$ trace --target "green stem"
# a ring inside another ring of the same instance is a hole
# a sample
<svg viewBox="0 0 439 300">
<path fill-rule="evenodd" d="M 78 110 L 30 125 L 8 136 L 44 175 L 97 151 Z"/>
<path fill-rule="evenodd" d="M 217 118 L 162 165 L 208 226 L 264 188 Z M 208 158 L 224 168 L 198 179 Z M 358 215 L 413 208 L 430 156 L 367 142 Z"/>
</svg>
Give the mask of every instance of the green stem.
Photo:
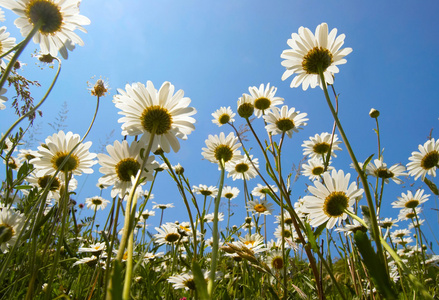
<svg viewBox="0 0 439 300">
<path fill-rule="evenodd" d="M 128 237 L 130 233 L 132 219 L 131 216 L 131 208 L 134 204 L 133 200 L 136 189 L 139 184 L 141 176 L 140 176 L 144 168 L 149 157 L 155 135 L 155 130 L 153 130 L 150 137 L 147 148 L 144 154 L 145 155 L 141 166 L 137 174 L 136 173 L 135 181 L 128 196 L 125 214 L 124 228 L 116 260 L 121 261 L 123 256 Z M 138 197 L 135 197 L 136 202 Z"/>
<path fill-rule="evenodd" d="M 221 172 L 220 183 L 217 195 L 215 199 L 214 215 L 213 224 L 213 232 L 212 234 L 213 238 L 212 253 L 211 268 L 209 276 L 208 287 L 208 294 L 210 299 L 214 299 L 213 296 L 214 284 L 216 269 L 218 261 L 219 240 L 218 225 L 218 220 L 219 206 L 221 198 L 222 189 L 224 184 L 225 172 L 225 168 L 224 161 L 225 160 L 221 159 L 220 164 Z"/>
<path fill-rule="evenodd" d="M 69 178 L 68 172 L 64 172 L 65 180 L 65 184 L 64 193 L 63 197 L 59 200 L 60 205 L 61 215 L 61 229 L 60 234 L 58 237 L 58 242 L 56 250 L 52 268 L 51 267 L 50 275 L 48 283 L 46 295 L 45 299 L 51 299 L 51 293 L 53 280 L 58 266 L 57 266 L 60 254 L 65 231 L 66 227 L 66 220 L 68 213 L 68 204 L 70 199 L 68 190 Z"/>
<path fill-rule="evenodd" d="M 11 126 L 6 132 L 0 140 L 0 145 L 2 145 L 5 140 L 16 126 L 24 119 L 32 115 L 43 103 L 47 98 L 54 86 L 57 80 L 60 73 L 61 67 L 61 62 L 58 58 L 54 58 L 58 61 L 58 68 L 54 78 L 46 93 L 37 105 L 21 117 L 11 125 Z"/>
<path fill-rule="evenodd" d="M 10 73 L 18 58 L 21 54 L 29 42 L 38 31 L 41 27 L 43 25 L 43 21 L 41 18 L 34 26 L 25 39 L 21 42 L 19 47 L 10 61 L 0 80 L 0 89 L 1 89 L 9 76 Z"/>
<path fill-rule="evenodd" d="M 319 74 L 320 78 L 323 88 L 326 100 L 335 121 L 341 136 L 345 144 L 354 166 L 361 179 L 366 198 L 369 207 L 371 226 L 372 224 L 372 232 L 375 243 L 376 243 L 377 251 L 380 261 L 384 263 L 384 255 L 382 250 L 381 239 L 381 235 L 379 230 L 377 218 L 375 209 L 372 197 L 370 192 L 368 183 L 364 173 L 360 167 L 341 124 L 337 114 L 335 111 L 328 93 L 324 76 L 323 71 L 319 67 Z"/>
<path fill-rule="evenodd" d="M 124 282 L 123 293 L 123 299 L 126 300 L 130 299 L 130 294 L 131 282 L 133 270 L 133 263 L 134 241 L 134 230 L 131 230 L 129 235 L 128 242 L 127 252 L 128 254 L 126 264 L 126 269 Z M 135 205 L 137 201 L 137 194 L 138 193 L 134 192 L 133 203 L 133 213 L 135 210 Z"/>
</svg>

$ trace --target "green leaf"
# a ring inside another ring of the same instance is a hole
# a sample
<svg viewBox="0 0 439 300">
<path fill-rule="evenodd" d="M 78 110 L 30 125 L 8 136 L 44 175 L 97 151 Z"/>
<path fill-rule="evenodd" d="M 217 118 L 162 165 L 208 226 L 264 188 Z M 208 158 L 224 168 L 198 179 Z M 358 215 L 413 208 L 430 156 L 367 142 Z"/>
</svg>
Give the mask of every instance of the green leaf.
<svg viewBox="0 0 439 300">
<path fill-rule="evenodd" d="M 29 185 L 18 185 L 20 186 L 15 186 L 15 189 L 19 190 L 24 189 L 32 189 L 33 187 Z"/>
<path fill-rule="evenodd" d="M 111 277 L 111 288 L 109 288 L 109 295 L 111 300 L 120 300 L 122 299 L 123 289 L 123 280 L 124 282 L 122 263 L 116 260 L 114 262 L 114 268 Z"/>
<path fill-rule="evenodd" d="M 367 225 L 368 228 L 372 228 L 372 226 L 370 218 L 370 210 L 368 206 L 360 206 L 362 212 L 363 218 L 363 219 Z"/>
<path fill-rule="evenodd" d="M 380 260 L 377 254 L 374 250 L 370 241 L 366 233 L 360 230 L 357 230 L 354 235 L 355 244 L 356 244 L 361 255 L 362 261 L 366 267 L 371 278 L 375 286 L 380 294 L 384 296 L 385 299 L 397 299 L 397 295 L 393 289 L 391 282 L 386 270 L 384 263 L 380 262 Z"/>
<path fill-rule="evenodd" d="M 198 293 L 198 298 L 201 299 L 209 299 L 207 289 L 207 284 L 201 269 L 197 262 L 195 260 L 192 265 L 192 271 L 194 275 L 195 286 Z"/>
<path fill-rule="evenodd" d="M 305 223 L 306 234 L 308 238 L 308 241 L 311 246 L 311 247 L 315 253 L 319 252 L 318 243 L 317 245 L 317 240 L 322 232 L 325 228 L 326 224 L 326 221 L 325 223 L 320 225 L 313 233 L 313 231 L 311 227 L 308 223 Z"/>
<path fill-rule="evenodd" d="M 424 178 L 424 181 L 429 188 L 435 195 L 439 195 L 439 191 L 437 187 L 433 182 L 426 178 Z"/>
<path fill-rule="evenodd" d="M 373 154 L 369 156 L 365 161 L 362 168 L 363 170 L 364 173 L 365 171 L 367 166 L 373 157 L 375 155 Z"/>
</svg>

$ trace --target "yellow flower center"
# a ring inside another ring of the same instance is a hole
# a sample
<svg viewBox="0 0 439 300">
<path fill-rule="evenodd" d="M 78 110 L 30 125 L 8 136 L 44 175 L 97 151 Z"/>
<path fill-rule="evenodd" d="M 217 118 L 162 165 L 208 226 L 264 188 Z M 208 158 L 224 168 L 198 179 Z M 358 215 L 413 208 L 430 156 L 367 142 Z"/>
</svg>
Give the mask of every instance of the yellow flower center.
<svg viewBox="0 0 439 300">
<path fill-rule="evenodd" d="M 283 236 L 284 238 L 288 238 L 292 237 L 292 234 L 290 230 L 286 229 L 283 231 Z"/>
<path fill-rule="evenodd" d="M 318 154 L 324 154 L 328 152 L 330 148 L 330 145 L 328 143 L 322 142 L 323 143 L 318 143 L 313 146 L 313 151 Z"/>
<path fill-rule="evenodd" d="M 283 259 L 282 257 L 278 256 L 273 258 L 271 264 L 273 268 L 277 270 L 281 270 L 282 269 L 284 264 Z"/>
<path fill-rule="evenodd" d="M 410 200 L 405 203 L 405 207 L 408 208 L 414 208 L 418 206 L 419 204 L 419 200 L 415 199 L 412 199 Z"/>
<path fill-rule="evenodd" d="M 15 234 L 13 227 L 7 224 L 0 224 L 0 244 L 8 242 Z"/>
<path fill-rule="evenodd" d="M 228 114 L 224 114 L 222 115 L 218 118 L 218 122 L 223 125 L 228 123 L 230 120 L 230 116 Z"/>
<path fill-rule="evenodd" d="M 60 10 L 60 7 L 50 0 L 30 0 L 27 4 L 25 10 L 25 14 L 31 24 L 36 24 L 42 19 L 42 25 L 39 30 L 41 34 L 46 35 L 52 35 L 61 30 L 63 22 L 63 15 Z"/>
<path fill-rule="evenodd" d="M 309 51 L 304 57 L 302 63 L 302 67 L 304 71 L 308 74 L 319 74 L 319 68 L 324 72 L 333 62 L 333 55 L 328 49 L 320 47 L 315 47 Z"/>
<path fill-rule="evenodd" d="M 377 177 L 380 178 L 385 179 L 392 178 L 394 175 L 390 170 L 385 167 L 380 167 L 374 172 Z"/>
<path fill-rule="evenodd" d="M 415 217 L 417 215 L 413 212 L 410 212 L 406 214 L 406 218 L 411 219 Z"/>
<path fill-rule="evenodd" d="M 284 118 L 276 121 L 276 124 L 277 128 L 283 132 L 286 132 L 294 128 L 295 126 L 294 122 L 290 119 L 286 118 Z"/>
<path fill-rule="evenodd" d="M 235 171 L 239 173 L 244 173 L 249 170 L 249 168 L 248 164 L 244 163 L 240 163 L 235 166 Z"/>
<path fill-rule="evenodd" d="M 200 190 L 200 193 L 205 196 L 213 195 L 212 194 L 212 192 L 208 190 Z"/>
<path fill-rule="evenodd" d="M 191 290 L 195 290 L 196 288 L 195 282 L 194 279 L 189 279 L 183 282 L 183 284 Z"/>
<path fill-rule="evenodd" d="M 316 166 L 318 167 L 314 167 L 312 170 L 312 174 L 317 176 L 322 174 L 324 170 L 324 168 L 320 166 Z"/>
<path fill-rule="evenodd" d="M 224 196 L 225 197 L 229 199 L 230 199 L 235 195 L 232 193 L 225 193 Z"/>
<path fill-rule="evenodd" d="M 67 160 L 62 169 L 62 171 L 67 172 L 75 170 L 78 166 L 79 165 L 79 161 L 78 157 L 74 154 L 72 154 Z M 59 169 L 61 165 L 68 155 L 68 153 L 66 152 L 58 152 L 52 157 L 51 162 L 52 164 L 54 169 Z"/>
<path fill-rule="evenodd" d="M 254 106 L 250 103 L 242 103 L 238 108 L 238 114 L 243 118 L 248 118 L 253 114 L 254 110 Z"/>
<path fill-rule="evenodd" d="M 91 91 L 91 94 L 94 96 L 100 97 L 105 96 L 105 94 L 108 90 L 106 86 L 105 87 L 105 83 L 102 79 L 98 79 L 96 83 Z"/>
<path fill-rule="evenodd" d="M 136 176 L 137 173 L 140 168 L 140 164 L 136 159 L 132 158 L 126 158 L 117 163 L 117 164 L 115 168 L 118 178 L 122 181 L 129 181 L 131 180 L 131 176 Z"/>
<path fill-rule="evenodd" d="M 174 242 L 178 241 L 178 240 L 180 237 L 181 236 L 177 233 L 170 233 L 165 236 L 165 240 L 170 243 L 174 243 Z"/>
<path fill-rule="evenodd" d="M 268 98 L 262 97 L 258 98 L 254 101 L 254 107 L 260 110 L 264 110 L 263 111 L 269 108 L 271 104 L 271 102 Z"/>
<path fill-rule="evenodd" d="M 426 170 L 428 170 L 430 169 L 438 166 L 439 158 L 439 152 L 435 150 L 426 154 L 421 161 L 421 167 Z"/>
<path fill-rule="evenodd" d="M 216 160 L 221 161 L 221 159 L 223 159 L 225 163 L 226 162 L 232 159 L 233 156 L 233 152 L 231 148 L 227 145 L 221 145 L 217 146 L 214 152 L 214 156 Z"/>
<path fill-rule="evenodd" d="M 155 134 L 160 135 L 167 133 L 171 129 L 172 121 L 172 117 L 170 113 L 169 113 L 167 109 L 157 105 L 153 105 L 155 106 L 148 107 L 144 110 L 140 118 L 142 126 L 147 132 L 152 133 L 154 132 Z"/>
<path fill-rule="evenodd" d="M 254 210 L 259 213 L 263 213 L 263 212 L 267 211 L 267 208 L 262 204 L 258 204 L 254 206 Z"/>
<path fill-rule="evenodd" d="M 38 179 L 38 184 L 41 189 L 45 189 L 52 177 L 53 176 L 47 175 L 44 176 L 39 178 Z M 51 191 L 55 191 L 59 189 L 61 184 L 58 178 L 54 178 L 49 189 Z"/>
<path fill-rule="evenodd" d="M 98 206 L 102 204 L 103 203 L 101 199 L 97 198 L 94 198 L 90 201 L 96 206 Z"/>
<path fill-rule="evenodd" d="M 346 195 L 345 192 L 336 191 L 331 193 L 325 198 L 323 209 L 324 213 L 329 217 L 335 217 L 333 218 L 339 217 L 343 215 L 344 211 L 348 206 L 349 199 Z"/>
</svg>

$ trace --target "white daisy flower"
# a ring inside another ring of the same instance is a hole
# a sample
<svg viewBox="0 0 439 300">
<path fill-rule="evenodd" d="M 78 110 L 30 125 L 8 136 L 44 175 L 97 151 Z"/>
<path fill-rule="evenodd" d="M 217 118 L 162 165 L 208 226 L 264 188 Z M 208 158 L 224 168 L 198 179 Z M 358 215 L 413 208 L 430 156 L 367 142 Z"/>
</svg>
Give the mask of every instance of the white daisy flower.
<svg viewBox="0 0 439 300">
<path fill-rule="evenodd" d="M 207 148 L 202 148 L 203 152 L 202 153 L 203 157 L 213 163 L 218 163 L 219 166 L 222 159 L 226 165 L 233 161 L 242 158 L 240 151 L 237 149 L 242 145 L 236 141 L 238 141 L 238 137 L 235 137 L 233 132 L 229 133 L 226 138 L 225 135 L 222 131 L 219 136 L 217 135 L 209 135 L 207 140 L 205 141 Z"/>
<path fill-rule="evenodd" d="M 222 197 L 231 200 L 237 197 L 240 192 L 240 190 L 238 188 L 229 186 L 225 186 L 222 191 Z"/>
<path fill-rule="evenodd" d="M 100 210 L 98 209 L 104 210 L 108 203 L 109 204 L 111 202 L 99 196 L 94 196 L 96 197 L 86 198 L 85 204 L 87 205 L 87 208 L 89 208 L 93 210 Z"/>
<path fill-rule="evenodd" d="M 228 123 L 232 123 L 235 121 L 234 116 L 236 115 L 232 110 L 229 105 L 229 107 L 222 107 L 210 115 L 212 115 L 214 119 L 212 121 L 213 123 L 218 125 L 220 127 Z"/>
<path fill-rule="evenodd" d="M 269 123 L 265 127 L 268 133 L 274 135 L 286 133 L 291 139 L 293 132 L 299 132 L 299 129 L 304 129 L 300 126 L 306 126 L 307 124 L 308 118 L 304 118 L 308 115 L 305 113 L 300 113 L 299 111 L 295 111 L 295 108 L 293 107 L 289 109 L 287 105 L 282 106 L 282 108 L 274 107 L 268 112 L 263 117 L 266 123 Z"/>
<path fill-rule="evenodd" d="M 425 219 L 420 219 L 416 220 L 412 220 L 414 221 L 408 225 L 408 228 L 411 229 L 418 228 L 422 226 L 425 221 Z"/>
<path fill-rule="evenodd" d="M 71 132 L 65 134 L 62 130 L 46 138 L 44 145 L 38 147 L 38 156 L 30 161 L 37 170 L 36 175 L 38 177 L 42 177 L 46 175 L 53 175 L 63 162 L 70 152 L 80 141 L 80 136 Z M 70 172 L 76 175 L 80 175 L 83 173 L 89 174 L 93 173 L 92 166 L 98 162 L 94 159 L 97 155 L 94 153 L 90 153 L 88 149 L 89 149 L 92 143 L 91 141 L 85 143 L 81 143 L 73 152 L 64 165 L 62 171 L 66 172 Z"/>
<path fill-rule="evenodd" d="M 262 185 L 258 183 L 256 187 L 252 190 L 251 194 L 255 197 L 259 197 L 261 199 L 266 198 L 267 194 L 271 193 L 270 189 L 266 186 Z M 271 190 L 276 193 L 277 191 L 278 193 L 278 189 L 276 186 L 272 185 L 270 185 Z"/>
<path fill-rule="evenodd" d="M 155 133 L 152 149 L 153 152 L 157 150 L 159 146 L 165 152 L 169 154 L 171 147 L 175 153 L 179 150 L 180 144 L 177 138 L 184 140 L 194 129 L 195 118 L 189 117 L 196 113 L 195 109 L 187 106 L 191 103 L 190 98 L 184 96 L 183 90 L 178 90 L 174 95 L 174 86 L 169 82 L 164 82 L 158 92 L 154 87 L 152 82 L 148 81 L 146 86 L 141 83 L 135 83 L 132 85 L 126 85 L 125 90 L 118 89 L 119 94 L 115 100 L 117 108 L 122 110 L 118 113 L 125 116 L 117 121 L 122 124 L 122 135 L 128 135 L 133 136 L 143 134 L 142 139 L 147 142 L 151 134 Z"/>
<path fill-rule="evenodd" d="M 346 235 L 351 233 L 355 233 L 358 230 L 364 231 L 365 232 L 367 230 L 360 222 L 355 219 L 353 219 L 353 224 L 346 224 L 342 227 L 336 228 L 335 231 L 340 232 L 344 232 L 345 234 Z"/>
<path fill-rule="evenodd" d="M 341 144 L 341 141 L 338 141 L 338 138 L 336 134 L 332 135 L 326 132 L 321 134 L 317 134 L 313 137 L 308 140 L 303 142 L 302 147 L 304 148 L 303 153 L 304 157 L 308 155 L 312 158 L 322 158 L 322 155 L 326 160 L 326 155 L 331 147 L 331 155 L 336 158 L 335 150 L 341 150 L 341 148 L 337 145 Z M 332 141 L 332 146 L 330 145 Z"/>
<path fill-rule="evenodd" d="M 90 267 L 94 267 L 98 261 L 97 257 L 93 255 L 90 257 L 85 257 L 76 261 L 72 266 L 73 267 L 77 265 L 84 264 L 88 265 Z"/>
<path fill-rule="evenodd" d="M 155 253 L 151 252 L 146 252 L 148 253 L 145 253 L 143 258 L 146 260 L 152 260 L 156 258 L 159 258 L 164 256 L 164 252 L 159 252 Z"/>
<path fill-rule="evenodd" d="M 250 155 L 251 162 L 246 155 L 241 158 L 242 159 L 237 159 L 232 161 L 226 166 L 226 170 L 228 173 L 227 177 L 232 177 L 233 180 L 240 179 L 244 180 L 249 180 L 256 177 L 258 175 L 257 171 L 259 168 L 258 158 L 253 159 L 253 155 Z"/>
<path fill-rule="evenodd" d="M 155 203 L 152 208 L 155 209 L 161 209 L 163 210 L 167 208 L 171 208 L 176 207 L 172 204 L 174 203 L 163 204 L 159 204 L 153 201 L 152 203 Z"/>
<path fill-rule="evenodd" d="M 319 180 L 321 175 L 324 173 L 325 167 L 323 162 L 321 158 L 316 157 L 308 160 L 307 163 L 302 165 L 303 170 L 302 171 L 302 175 L 307 176 L 311 180 Z M 332 166 L 328 166 L 326 173 L 334 169 Z"/>
<path fill-rule="evenodd" d="M 397 227 L 400 225 L 396 224 L 399 221 L 396 219 L 388 218 L 384 218 L 384 219 L 378 222 L 378 225 L 384 228 L 390 228 L 394 226 Z"/>
<path fill-rule="evenodd" d="M 282 80 L 285 80 L 293 74 L 297 74 L 291 82 L 291 87 L 297 87 L 302 84 L 303 91 L 309 87 L 314 88 L 318 85 L 322 87 L 321 81 L 319 75 L 319 69 L 323 74 L 327 84 L 333 84 L 333 74 L 339 72 L 337 65 L 346 64 L 345 56 L 352 52 L 352 48 L 341 48 L 344 42 L 345 34 L 337 36 L 337 29 L 333 29 L 328 34 L 328 27 L 326 23 L 322 23 L 316 27 L 315 36 L 308 28 L 300 27 L 298 33 L 293 33 L 287 43 L 292 48 L 282 51 L 281 58 L 286 59 L 281 63 L 287 69 L 282 76 Z"/>
<path fill-rule="evenodd" d="M 285 225 L 282 233 L 282 227 L 281 225 L 277 226 L 274 233 L 274 237 L 277 238 L 277 243 L 281 244 L 282 242 L 282 234 L 284 238 L 287 246 L 289 245 L 295 247 L 293 248 L 297 248 L 294 241 L 295 241 L 299 238 L 298 237 L 294 229 L 291 225 Z"/>
<path fill-rule="evenodd" d="M 173 288 L 176 289 L 184 289 L 188 291 L 195 291 L 196 289 L 196 285 L 193 273 L 190 271 L 187 273 L 182 273 L 177 275 L 171 276 L 167 279 L 168 282 L 173 284 Z M 203 272 L 203 276 L 207 283 L 207 280 L 208 282 L 210 272 L 208 271 L 201 271 Z M 216 274 L 215 277 L 220 277 L 219 274 Z"/>
<path fill-rule="evenodd" d="M 0 55 L 2 55 L 7 52 L 15 46 L 16 39 L 12 37 L 9 37 L 10 33 L 6 31 L 6 26 L 2 26 L 1 28 L 0 26 Z M 9 61 L 12 57 L 13 56 L 13 52 L 11 52 L 0 60 L 0 65 L 4 70 L 7 67 L 6 62 L 2 59 L 5 59 Z"/>
<path fill-rule="evenodd" d="M 284 210 L 283 217 L 284 220 L 284 224 L 288 225 L 292 225 L 293 224 L 293 220 L 292 217 L 288 211 Z M 275 216 L 276 220 L 274 223 L 276 224 L 276 223 L 280 224 L 282 220 L 282 215 L 280 214 Z"/>
<path fill-rule="evenodd" d="M 47 195 L 47 199 L 54 199 L 59 202 L 60 197 L 60 193 L 61 189 L 64 189 L 65 185 L 65 178 L 64 174 L 59 174 L 52 180 L 53 175 L 46 175 L 39 177 L 37 177 L 35 172 L 31 172 L 25 179 L 29 184 L 30 186 L 37 187 L 39 192 L 40 191 L 44 190 L 48 185 L 51 180 L 49 190 Z M 69 180 L 69 186 L 68 191 L 71 192 L 77 189 L 77 180 L 72 176 Z M 30 190 L 23 189 L 21 192 L 27 196 Z"/>
<path fill-rule="evenodd" d="M 214 220 L 214 213 L 209 213 L 211 214 L 206 214 L 204 217 L 203 221 L 207 223 L 212 223 Z M 224 221 L 224 214 L 221 212 L 219 212 L 218 215 L 218 220 L 219 222 Z"/>
<path fill-rule="evenodd" d="M 406 176 L 405 167 L 399 164 L 396 164 L 389 168 L 388 168 L 386 163 L 384 163 L 382 157 L 379 159 L 375 159 L 373 163 L 369 163 L 366 167 L 366 174 L 379 178 L 384 179 L 385 183 L 389 183 L 389 178 L 393 180 L 395 183 L 399 184 L 403 182 L 401 179 L 397 178 L 399 176 Z"/>
<path fill-rule="evenodd" d="M 175 224 L 169 223 L 165 223 L 167 224 L 163 224 L 159 229 L 159 227 L 155 227 L 155 228 L 159 233 L 154 235 L 155 239 L 155 243 L 162 245 L 164 244 L 171 245 L 177 242 L 181 237 L 180 232 L 179 234 L 178 229 Z"/>
<path fill-rule="evenodd" d="M 275 94 L 278 88 L 274 87 L 270 87 L 270 83 L 269 82 L 265 87 L 263 83 L 258 88 L 255 86 L 249 88 L 250 98 L 254 107 L 254 114 L 259 118 L 264 114 L 268 113 L 274 106 L 283 104 L 284 99 L 280 97 L 275 97 Z"/>
<path fill-rule="evenodd" d="M 200 194 L 204 196 L 209 196 L 216 197 L 216 196 L 218 192 L 218 188 L 214 186 L 209 186 L 201 184 L 198 186 L 193 186 L 192 191 L 193 192 L 197 194 Z"/>
<path fill-rule="evenodd" d="M 118 195 L 122 198 L 129 192 L 132 186 L 131 176 L 136 176 L 143 162 L 143 160 L 140 155 L 143 144 L 134 140 L 130 146 L 126 140 L 121 143 L 116 140 L 113 145 L 107 145 L 106 149 L 109 155 L 103 154 L 98 154 L 99 163 L 102 167 L 98 170 L 104 175 L 99 179 L 99 183 L 105 186 L 114 185 L 111 192 L 112 199 Z M 151 154 L 146 162 L 145 169 L 142 171 L 141 178 L 145 177 L 147 181 L 151 181 L 153 178 L 153 171 L 158 165 Z M 146 183 L 146 180 L 141 183 Z"/>
<path fill-rule="evenodd" d="M 14 23 L 20 30 L 23 37 L 27 36 L 38 22 L 42 22 L 41 26 L 38 31 L 32 38 L 35 43 L 40 45 L 41 53 L 46 54 L 48 53 L 54 57 L 60 52 L 64 59 L 68 57 L 67 49 L 72 50 L 76 44 L 83 46 L 83 41 L 74 31 L 78 29 L 86 33 L 86 30 L 81 26 L 90 24 L 90 20 L 86 17 L 79 14 L 79 0 L 2 0 L 0 5 L 11 10 L 19 16 Z"/>
<path fill-rule="evenodd" d="M 419 152 L 412 152 L 412 156 L 408 159 L 412 162 L 407 163 L 407 169 L 410 175 L 415 177 L 416 181 L 420 176 L 423 181 L 427 174 L 433 177 L 436 177 L 436 170 L 439 164 L 439 139 L 437 141 L 433 138 L 424 143 L 424 145 L 418 145 Z"/>
<path fill-rule="evenodd" d="M 37 157 L 37 151 L 32 150 L 28 149 L 20 149 L 18 154 L 17 157 L 21 164 L 25 162 L 25 161 L 29 162 L 32 159 L 36 157 Z"/>
<path fill-rule="evenodd" d="M 248 211 L 257 213 L 260 215 L 270 215 L 273 213 L 274 209 L 272 208 L 273 204 L 272 203 L 268 203 L 268 201 L 264 199 L 256 199 L 258 200 L 249 201 L 246 207 Z"/>
<path fill-rule="evenodd" d="M 392 202 L 392 207 L 395 208 L 401 208 L 412 209 L 427 201 L 428 201 L 429 194 L 424 194 L 424 189 L 419 189 L 421 190 L 417 190 L 415 194 L 413 195 L 411 191 L 408 191 L 407 194 L 402 193 L 400 198 L 399 196 L 397 201 Z"/>
<path fill-rule="evenodd" d="M 264 241 L 264 237 L 257 233 L 253 233 L 255 234 L 248 234 L 244 237 L 240 236 L 239 241 L 235 242 L 233 242 L 234 245 L 240 248 L 246 248 L 246 250 L 249 250 L 254 254 L 266 251 L 268 250 L 265 246 Z"/>
<path fill-rule="evenodd" d="M 4 22 L 6 20 L 5 16 L 4 11 L 0 9 L 0 22 Z"/>
<path fill-rule="evenodd" d="M 414 219 L 416 216 L 417 215 L 419 216 L 422 210 L 420 206 L 413 208 L 405 208 L 401 209 L 398 215 L 398 219 L 399 221 L 410 220 Z"/>
<path fill-rule="evenodd" d="M 145 209 L 147 210 L 145 210 L 141 213 L 140 214 L 143 220 L 146 221 L 149 217 L 154 216 L 155 216 L 155 212 L 154 210 L 150 210 L 152 211 Z"/>
<path fill-rule="evenodd" d="M 324 184 L 318 181 L 314 181 L 315 187 L 311 186 L 307 189 L 312 193 L 312 196 L 306 196 L 303 198 L 305 205 L 304 211 L 309 214 L 308 217 L 310 225 L 316 227 L 326 222 L 326 228 L 329 229 L 333 228 L 336 223 L 340 224 L 342 220 L 346 219 L 347 215 L 344 210 L 354 211 L 352 207 L 356 200 L 356 199 L 362 197 L 363 189 L 358 189 L 355 182 L 349 183 L 350 176 L 349 172 L 345 177 L 343 170 L 333 170 L 331 174 L 327 173 L 323 173 Z"/>
<path fill-rule="evenodd" d="M 398 239 L 404 237 L 410 236 L 411 233 L 410 230 L 406 229 L 398 229 L 394 231 L 389 235 L 393 238 L 391 239 Z"/>
<path fill-rule="evenodd" d="M 253 104 L 253 100 L 250 95 L 244 93 L 239 99 L 237 103 L 237 111 L 240 117 L 247 119 L 253 115 L 255 109 Z"/>
<path fill-rule="evenodd" d="M 82 246 L 78 248 L 78 253 L 85 253 L 90 252 L 95 254 L 98 255 L 107 248 L 105 242 L 101 242 L 103 243 L 98 243 L 92 244 L 88 247 L 84 247 Z"/>
<path fill-rule="evenodd" d="M 14 246 L 17 240 L 18 236 L 23 228 L 25 221 L 24 215 L 10 208 L 3 207 L 0 211 L 0 248 L 3 253 L 9 252 L 8 248 Z"/>
<path fill-rule="evenodd" d="M 267 265 L 271 268 L 270 269 L 276 272 L 280 272 L 282 271 L 285 264 L 284 257 L 282 251 L 276 250 L 274 251 L 270 251 L 268 254 L 266 261 Z"/>
</svg>

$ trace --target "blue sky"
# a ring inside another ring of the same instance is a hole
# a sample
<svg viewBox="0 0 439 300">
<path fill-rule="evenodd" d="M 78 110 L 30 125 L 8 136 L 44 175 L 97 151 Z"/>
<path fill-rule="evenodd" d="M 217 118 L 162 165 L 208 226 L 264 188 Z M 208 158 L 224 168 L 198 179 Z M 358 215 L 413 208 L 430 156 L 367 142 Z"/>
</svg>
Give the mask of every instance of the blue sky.
<svg viewBox="0 0 439 300">
<path fill-rule="evenodd" d="M 201 150 L 209 134 L 229 133 L 230 129 L 224 126 L 219 128 L 211 122 L 211 113 L 222 106 L 231 106 L 236 112 L 236 102 L 243 93 L 248 93 L 248 87 L 270 83 L 278 88 L 277 95 L 284 98 L 286 104 L 309 114 L 308 126 L 289 140 L 284 153 L 285 171 L 302 159 L 302 142 L 315 134 L 332 130 L 332 120 L 321 89 L 289 88 L 291 80 L 281 81 L 283 71 L 280 55 L 287 47 L 286 40 L 301 26 L 309 27 L 313 32 L 318 24 L 324 22 L 346 35 L 344 46 L 353 48 L 353 52 L 347 56 L 347 64 L 340 66 L 340 73 L 336 74 L 335 87 L 340 96 L 340 118 L 360 162 L 377 151 L 374 121 L 367 115 L 372 106 L 381 112 L 380 123 L 385 162 L 391 165 L 398 163 L 406 164 L 411 153 L 426 141 L 431 129 L 435 138 L 439 114 L 437 97 L 439 90 L 437 82 L 439 36 L 438 1 L 400 1 L 396 2 L 374 1 L 180 1 L 175 0 L 147 1 L 83 0 L 80 12 L 92 21 L 87 34 L 80 33 L 86 46 L 76 48 L 63 63 L 63 69 L 56 87 L 42 108 L 45 117 L 38 121 L 41 127 L 40 141 L 53 133 L 47 124 L 60 111 L 63 101 L 67 102 L 69 113 L 65 129 L 81 135 L 86 131 L 96 103 L 88 93 L 86 83 L 94 75 L 109 79 L 111 95 L 103 98 L 97 119 L 88 140 L 93 141 L 92 151 L 97 151 L 106 142 L 112 144 L 115 139 L 121 139 L 118 111 L 110 100 L 118 88 L 124 88 L 127 83 L 152 81 L 157 88 L 165 81 L 169 81 L 178 89 L 183 89 L 196 109 L 196 130 L 183 142 L 179 153 L 169 155 L 173 164 L 181 163 L 193 185 L 203 184 L 216 185 L 220 176 L 216 166 L 202 159 Z M 166 211 L 165 221 L 187 221 L 180 212 L 184 208 L 175 185 L 162 173 L 154 192 L 156 202 L 163 203 L 173 202 L 177 207 Z M 40 70 L 29 56 L 37 46 L 32 44 L 21 59 L 27 63 L 23 74 L 47 84 L 53 73 L 51 69 Z M 99 193 L 95 184 L 100 175 L 96 165 L 94 175 L 79 177 L 78 203 Z M 389 205 L 406 190 L 391 183 L 385 193 L 384 203 Z M 343 146 L 333 166 L 349 171 L 349 158 Z M 7 10 L 5 26 L 20 41 L 20 36 L 13 24 L 14 14 Z M 0 127 L 2 131 L 15 117 L 9 109 L 1 112 Z M 293 187 L 293 197 L 304 196 L 307 180 L 301 180 Z M 433 197 L 423 208 L 431 217 L 431 224 L 437 227 L 437 217 L 432 213 Z M 242 191 L 240 197 L 234 200 L 236 214 L 242 215 L 244 208 Z M 242 182 L 229 179 L 225 182 L 242 190 Z M 396 217 L 397 211 L 385 208 L 383 215 Z M 251 188 L 261 181 L 254 180 L 249 183 Z M 411 189 L 414 190 L 422 184 L 418 180 Z M 106 141 L 113 128 L 115 133 Z M 35 99 L 42 92 L 36 90 Z M 261 159 L 262 155 L 256 151 L 255 155 Z M 242 221 L 236 217 L 235 225 Z"/>
</svg>

